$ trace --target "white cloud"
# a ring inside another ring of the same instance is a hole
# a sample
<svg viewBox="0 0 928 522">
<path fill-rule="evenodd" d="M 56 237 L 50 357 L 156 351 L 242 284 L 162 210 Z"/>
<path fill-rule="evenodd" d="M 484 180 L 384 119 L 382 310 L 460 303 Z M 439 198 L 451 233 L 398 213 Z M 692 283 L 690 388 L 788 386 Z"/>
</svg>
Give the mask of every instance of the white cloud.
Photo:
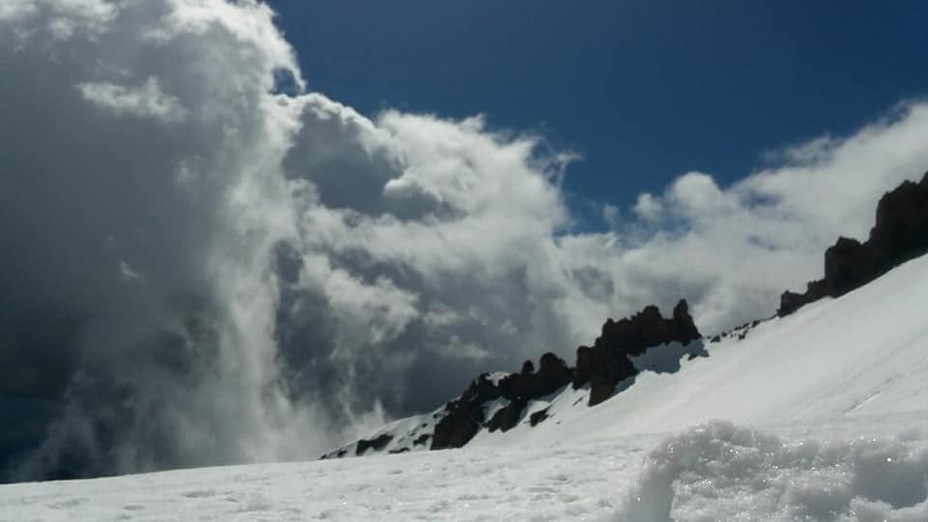
<svg viewBox="0 0 928 522">
<path fill-rule="evenodd" d="M 48 36 L 55 40 L 66 41 L 78 33 L 93 35 L 105 30 L 106 26 L 115 18 L 118 8 L 116 3 L 105 0 L 5 0 L 0 7 L 0 21 L 23 23 L 27 20 L 41 18 L 41 29 L 47 32 Z"/>
<path fill-rule="evenodd" d="M 292 50 L 275 28 L 268 7 L 254 1 L 158 0 L 117 4 L 84 0 L 86 11 L 65 0 L 20 1 L 0 7 L 0 54 L 27 74 L 0 75 L 0 112 L 25 123 L 0 132 L 0 248 L 0 288 L 0 368 L 44 368 L 38 361 L 55 360 L 70 373 L 66 412 L 30 463 L 40 469 L 75 451 L 109 470 L 314 456 L 354 424 L 432 406 L 454 396 L 479 370 L 518 369 L 522 360 L 550 350 L 569 358 L 577 344 L 592 341 L 605 317 L 620 317 L 652 302 L 667 306 L 686 296 L 706 333 L 773 312 L 779 292 L 818 275 L 823 248 L 839 234 L 865 235 L 879 194 L 927 167 L 928 104 L 914 103 L 849 137 L 821 139 L 773 156 L 781 160 L 725 188 L 706 173 L 686 173 L 660 193 L 640 195 L 631 220 L 607 209 L 612 227 L 607 233 L 576 233 L 559 182 L 570 155 L 543 152 L 538 136 L 494 132 L 480 116 L 459 121 L 389 110 L 370 118 L 319 94 L 275 95 L 275 73 L 288 68 L 301 83 Z M 23 334 L 38 320 L 55 341 Z M 58 18 L 75 28 L 66 34 L 47 30 Z"/>
<path fill-rule="evenodd" d="M 663 206 L 660 202 L 660 200 L 650 193 L 641 193 L 638 197 L 635 205 L 633 209 L 637 217 L 645 221 L 655 221 L 659 219 L 664 210 Z"/>
<path fill-rule="evenodd" d="M 151 117 L 166 122 L 174 122 L 184 120 L 185 110 L 176 97 L 165 94 L 162 90 L 156 78 L 151 77 L 138 87 L 128 87 L 107 82 L 78 84 L 78 88 L 84 98 L 117 114 L 126 114 L 143 117 Z"/>
</svg>

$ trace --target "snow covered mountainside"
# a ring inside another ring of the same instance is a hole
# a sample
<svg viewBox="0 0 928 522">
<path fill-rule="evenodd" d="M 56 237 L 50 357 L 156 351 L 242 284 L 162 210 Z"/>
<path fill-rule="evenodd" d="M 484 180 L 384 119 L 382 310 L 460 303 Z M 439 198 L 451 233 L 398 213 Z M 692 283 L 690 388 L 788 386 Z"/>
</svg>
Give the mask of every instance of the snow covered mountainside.
<svg viewBox="0 0 928 522">
<path fill-rule="evenodd" d="M 662 317 L 657 307 L 650 306 L 630 318 L 606 322 L 592 346 L 579 346 L 573 368 L 552 353 L 542 355 L 537 373 L 533 361 L 526 361 L 520 373 L 481 375 L 459 397 L 430 413 L 397 421 L 364 438 L 322 456 L 328 458 L 461 447 L 503 431 L 532 429 L 551 418 L 556 426 L 584 424 L 577 419 L 591 415 L 614 415 L 609 409 L 624 408 L 635 432 L 651 430 L 640 426 L 642 416 L 665 423 L 670 419 L 686 419 L 683 425 L 747 407 L 752 412 L 756 405 L 742 402 L 759 383 L 754 373 L 739 370 L 731 376 L 711 373 L 698 390 L 688 389 L 679 382 L 643 378 L 647 373 L 674 374 L 682 370 L 681 361 L 710 356 L 705 345 L 733 339 L 742 340 L 759 325 L 760 350 L 750 359 L 767 368 L 785 364 L 779 381 L 782 391 L 772 395 L 790 407 L 815 397 L 809 386 L 822 386 L 820 364 L 811 365 L 816 370 L 806 377 L 792 366 L 801 356 L 789 350 L 797 344 L 775 334 L 767 341 L 768 321 L 758 320 L 709 339 L 702 338 L 690 316 L 686 300 L 680 300 L 669 319 Z M 824 253 L 824 278 L 809 283 L 805 293 L 783 292 L 777 318 L 785 318 L 804 306 L 827 297 L 840 297 L 928 250 L 928 172 L 919 183 L 907 181 L 883 196 L 878 203 L 875 223 L 866 242 L 842 237 Z M 844 378 L 866 379 L 874 362 L 845 355 L 842 361 L 830 366 L 837 369 L 835 389 L 841 391 Z M 742 391 L 727 400 L 724 394 L 708 402 L 716 409 L 701 410 L 702 398 L 716 392 L 715 379 L 727 381 L 746 375 L 750 376 Z M 840 338 L 844 330 L 832 332 L 837 326 L 828 322 L 814 322 L 824 338 L 799 345 L 805 351 Z M 876 397 L 875 396 L 843 398 L 849 411 Z M 613 398 L 624 405 L 596 409 L 594 414 L 583 411 Z M 869 341 L 878 346 L 886 340 L 882 333 Z M 831 390 L 822 399 L 833 400 L 841 395 Z M 673 429 L 683 426 L 672 423 L 654 429 Z M 713 361 L 712 372 L 722 371 L 723 366 Z M 561 433 L 562 428 L 539 429 Z M 638 385 L 638 380 L 660 384 Z M 761 419 L 732 417 L 753 422 Z M 770 408 L 763 408 L 764 416 L 770 415 Z M 681 412 L 673 409 L 683 401 Z M 723 359 L 727 349 L 719 347 Z M 817 399 L 814 407 L 824 407 Z M 854 337 L 842 341 L 852 343 Z"/>
<path fill-rule="evenodd" d="M 864 244 L 842 238 L 825 255 L 825 278 L 810 283 L 805 294 L 785 293 L 778 315 L 719 336 L 700 338 L 682 301 L 666 319 L 652 306 L 630 319 L 607 322 L 593 347 L 580 347 L 574 368 L 549 353 L 517 374 L 490 374 L 477 379 L 463 396 L 434 412 L 401 420 L 327 456 L 372 455 L 364 458 L 328 459 L 313 462 L 206 468 L 89 480 L 0 485 L 0 520 L 543 520 L 583 519 L 629 521 L 705 520 L 928 520 L 928 286 L 928 255 L 923 255 L 928 227 L 928 175 L 920 184 L 907 183 L 881 199 L 875 227 Z M 435 447 L 442 423 L 452 428 Z M 456 447 L 462 448 L 427 452 L 418 450 Z"/>
<path fill-rule="evenodd" d="M 549 419 L 532 429 L 524 421 L 505 433 L 480 433 L 464 449 L 299 463 L 209 468 L 91 480 L 4 485 L 0 489 L 1 520 L 253 520 L 394 520 L 435 519 L 468 520 L 512 518 L 530 520 L 592 519 L 611 520 L 921 520 L 928 519 L 928 316 L 928 255 L 897 267 L 874 282 L 836 299 L 827 298 L 756 326 L 746 336 L 732 335 L 706 345 L 707 357 L 681 358 L 677 374 L 641 372 L 632 386 L 592 409 L 584 404 L 590 390 L 567 388 L 531 405 L 526 416 L 547 407 Z M 407 419 L 385 430 L 402 430 L 421 419 Z"/>
<path fill-rule="evenodd" d="M 716 342 L 668 345 L 651 350 L 633 361 L 642 372 L 620 394 L 592 408 L 588 407 L 590 387 L 575 389 L 569 386 L 545 398 L 531 401 L 516 426 L 504 433 L 482 429 L 471 443 L 478 446 L 554 443 L 596 433 L 612 436 L 677 431 L 711 419 L 723 419 L 755 425 L 829 422 L 867 416 L 928 411 L 928 308 L 924 302 L 928 291 L 928 256 L 899 267 L 886 277 L 837 300 L 826 299 L 805 307 L 794 315 L 774 318 L 720 337 Z M 434 428 L 434 420 L 444 414 L 441 408 L 432 413 L 400 420 L 341 450 L 346 455 L 427 449 L 426 437 Z M 487 404 L 486 419 L 498 412 L 501 399 Z M 543 411 L 544 422 L 533 421 Z M 683 357 L 704 352 L 704 357 Z M 498 382 L 501 373 L 490 377 Z M 675 365 L 680 371 L 667 371 Z"/>
<path fill-rule="evenodd" d="M 679 359 L 685 354 L 692 358 L 706 355 L 701 337 L 689 314 L 686 300 L 681 300 L 674 308 L 671 318 L 664 318 L 656 306 L 649 306 L 634 316 L 616 321 L 609 320 L 603 325 L 601 334 L 592 345 L 578 347 L 576 365 L 571 366 L 551 352 L 541 356 L 537 373 L 533 361 L 527 359 L 519 373 L 483 374 L 473 381 L 463 394 L 430 414 L 414 416 L 394 423 L 380 430 L 369 438 L 360 440 L 323 456 L 328 459 L 363 455 L 375 452 L 399 453 L 424 449 L 436 450 L 463 447 L 480 434 L 509 431 L 523 423 L 533 427 L 553 416 L 558 409 L 555 405 L 568 399 L 573 407 L 596 406 L 633 385 L 641 371 L 672 373 L 680 369 Z M 583 389 L 583 393 L 575 397 L 573 392 Z"/>
</svg>

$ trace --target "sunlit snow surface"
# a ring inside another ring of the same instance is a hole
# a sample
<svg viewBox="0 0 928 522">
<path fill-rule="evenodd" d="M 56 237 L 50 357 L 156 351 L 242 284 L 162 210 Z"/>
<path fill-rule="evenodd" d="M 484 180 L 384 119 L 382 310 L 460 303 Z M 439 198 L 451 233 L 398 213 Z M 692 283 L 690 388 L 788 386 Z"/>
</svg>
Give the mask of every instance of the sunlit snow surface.
<svg viewBox="0 0 928 522">
<path fill-rule="evenodd" d="M 632 387 L 595 408 L 584 407 L 586 390 L 566 390 L 530 407 L 528 413 L 547 406 L 552 416 L 534 429 L 523 423 L 507 433 L 482 433 L 466 449 L 308 462 L 199 469 L 84 481 L 0 486 L 0 520 L 556 520 L 575 519 L 635 521 L 712 520 L 928 520 L 928 256 L 900 267 L 878 281 L 840 299 L 814 304 L 787 318 L 762 323 L 743 340 L 733 339 L 706 345 L 709 357 L 681 361 L 682 370 L 674 374 L 641 373 Z"/>
</svg>

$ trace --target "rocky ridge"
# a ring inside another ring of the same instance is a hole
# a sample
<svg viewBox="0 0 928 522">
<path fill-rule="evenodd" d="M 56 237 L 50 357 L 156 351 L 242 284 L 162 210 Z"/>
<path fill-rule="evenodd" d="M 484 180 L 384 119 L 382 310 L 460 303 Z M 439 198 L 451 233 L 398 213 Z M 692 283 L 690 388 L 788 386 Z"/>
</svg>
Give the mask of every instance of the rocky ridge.
<svg viewBox="0 0 928 522">
<path fill-rule="evenodd" d="M 789 315 L 805 305 L 825 297 L 839 297 L 875 279 L 898 265 L 928 252 L 928 171 L 919 182 L 906 181 L 882 197 L 877 205 L 875 225 L 864 243 L 852 238 L 840 237 L 835 244 L 827 249 L 824 256 L 824 278 L 807 283 L 806 292 L 800 294 L 788 291 L 782 294 L 777 315 L 782 316 Z"/>
<path fill-rule="evenodd" d="M 532 428 L 551 417 L 547 408 L 530 410 L 528 405 L 551 396 L 569 385 L 576 390 L 587 386 L 589 390 L 587 406 L 595 406 L 609 399 L 634 383 L 634 378 L 643 370 L 676 372 L 680 356 L 688 354 L 690 358 L 709 355 L 703 348 L 702 338 L 690 315 L 687 302 L 682 299 L 674 308 L 670 318 L 664 318 L 656 306 L 648 306 L 633 316 L 616 321 L 607 319 L 593 345 L 577 347 L 574 367 L 552 353 L 542 355 L 537 366 L 527 359 L 518 373 L 482 374 L 458 397 L 432 413 L 411 417 L 382 430 L 370 439 L 362 439 L 323 456 L 327 458 L 362 455 L 371 450 L 398 453 L 427 448 L 432 450 L 463 447 L 482 430 L 507 432 L 527 419 Z M 824 254 L 824 278 L 808 283 L 805 293 L 783 292 L 776 315 L 782 317 L 824 297 L 839 297 L 870 282 L 895 267 L 928 252 L 928 172 L 919 182 L 906 181 L 880 198 L 876 213 L 876 222 L 865 243 L 841 236 Z M 756 320 L 706 339 L 710 344 L 730 339 L 742 340 L 763 321 Z M 644 359 L 662 359 L 677 360 L 676 366 L 649 365 Z"/>
<path fill-rule="evenodd" d="M 702 338 L 690 315 L 686 300 L 680 300 L 674 308 L 670 318 L 664 318 L 657 306 L 649 305 L 633 316 L 615 321 L 610 319 L 602 326 L 601 333 L 591 345 L 577 347 L 575 365 L 571 366 L 551 352 L 541 355 L 537 365 L 531 360 L 525 361 L 518 373 L 482 374 L 473 381 L 461 395 L 430 415 L 412 417 L 405 435 L 387 452 L 396 453 L 418 449 L 428 443 L 431 450 L 463 447 L 482 430 L 507 432 L 522 421 L 531 402 L 551 395 L 571 385 L 574 389 L 589 386 L 588 406 L 594 406 L 606 400 L 631 383 L 640 370 L 633 362 L 636 357 L 666 350 L 669 357 L 678 359 L 686 352 L 692 357 L 704 352 L 679 350 L 680 345 L 689 345 Z M 327 454 L 322 458 L 336 458 L 351 455 L 362 455 L 371 449 L 382 450 L 394 439 L 394 434 L 384 432 L 370 439 L 363 439 Z M 529 414 L 529 424 L 534 427 L 550 417 L 546 409 Z"/>
</svg>

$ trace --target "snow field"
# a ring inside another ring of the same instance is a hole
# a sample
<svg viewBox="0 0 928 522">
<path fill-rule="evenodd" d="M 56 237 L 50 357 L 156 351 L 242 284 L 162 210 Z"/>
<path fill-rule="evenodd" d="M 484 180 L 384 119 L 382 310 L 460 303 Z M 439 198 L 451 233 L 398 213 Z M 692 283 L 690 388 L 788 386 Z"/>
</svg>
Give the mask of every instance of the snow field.
<svg viewBox="0 0 928 522">
<path fill-rule="evenodd" d="M 523 423 L 506 433 L 481 433 L 464 449 L 306 462 L 206 468 L 91 480 L 0 485 L 0 521 L 211 520 L 471 520 L 721 521 L 928 521 L 928 271 L 928 255 L 900 267 L 880 279 L 841 298 L 813 304 L 788 317 L 761 323 L 742 340 L 734 338 L 701 346 L 710 356 L 680 359 L 677 373 L 642 372 L 621 394 L 591 409 L 585 406 L 588 390 L 567 388 L 529 406 L 525 415 L 546 407 L 552 416 L 533 429 Z M 403 419 L 380 430 L 401 436 L 412 429 L 429 429 L 432 416 Z M 639 362 L 667 367 L 666 361 Z"/>
</svg>

